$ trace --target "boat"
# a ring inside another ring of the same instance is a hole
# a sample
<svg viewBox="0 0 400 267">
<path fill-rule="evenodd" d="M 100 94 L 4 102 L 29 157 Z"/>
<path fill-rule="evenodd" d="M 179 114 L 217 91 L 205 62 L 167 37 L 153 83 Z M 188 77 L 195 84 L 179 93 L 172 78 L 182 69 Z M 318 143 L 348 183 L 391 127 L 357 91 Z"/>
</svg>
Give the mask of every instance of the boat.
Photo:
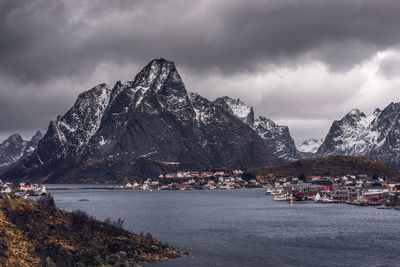
<svg viewBox="0 0 400 267">
<path fill-rule="evenodd" d="M 268 187 L 266 191 L 265 195 L 272 195 L 273 193 L 273 188 L 269 186 Z"/>
<path fill-rule="evenodd" d="M 358 197 L 353 201 L 354 205 L 363 206 L 368 206 L 368 200 L 362 197 Z"/>
<path fill-rule="evenodd" d="M 338 203 L 339 201 L 332 198 L 326 195 L 321 198 L 323 204 L 324 203 Z"/>
<path fill-rule="evenodd" d="M 315 196 L 314 202 L 315 201 L 317 203 L 322 203 L 322 198 L 320 193 L 317 193 Z"/>
<path fill-rule="evenodd" d="M 41 188 L 40 195 L 43 196 L 47 195 L 47 191 L 45 186 L 42 186 Z"/>
<path fill-rule="evenodd" d="M 390 209 L 390 207 L 388 206 L 382 205 L 377 207 L 379 209 Z"/>
<path fill-rule="evenodd" d="M 283 194 L 277 194 L 275 195 L 274 196 L 274 200 L 277 201 L 285 201 L 289 200 L 289 197 L 287 195 Z"/>
<path fill-rule="evenodd" d="M 334 199 L 331 197 L 327 195 L 322 195 L 322 197 L 320 193 L 317 193 L 315 197 L 315 200 L 313 200 L 317 203 L 338 203 L 339 201 Z"/>
</svg>

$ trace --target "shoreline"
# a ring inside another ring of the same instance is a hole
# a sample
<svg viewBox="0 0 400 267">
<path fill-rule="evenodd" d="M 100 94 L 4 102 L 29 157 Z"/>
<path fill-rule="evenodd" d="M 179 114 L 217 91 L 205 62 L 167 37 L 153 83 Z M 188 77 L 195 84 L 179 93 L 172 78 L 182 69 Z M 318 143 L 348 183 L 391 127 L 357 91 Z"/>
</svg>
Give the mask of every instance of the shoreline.
<svg viewBox="0 0 400 267">
<path fill-rule="evenodd" d="M 181 257 L 184 253 L 166 244 L 153 239 L 151 235 L 137 235 L 123 228 L 123 220 L 114 221 L 110 220 L 101 221 L 81 210 L 67 211 L 54 205 L 54 199 L 50 196 L 35 201 L 18 198 L 0 200 L 0 223 L 1 227 L 6 234 L 0 237 L 0 265 L 13 266 L 23 266 L 36 265 L 57 266 L 61 263 L 74 266 L 82 264 L 84 265 L 107 266 L 118 264 L 138 265 Z"/>
</svg>

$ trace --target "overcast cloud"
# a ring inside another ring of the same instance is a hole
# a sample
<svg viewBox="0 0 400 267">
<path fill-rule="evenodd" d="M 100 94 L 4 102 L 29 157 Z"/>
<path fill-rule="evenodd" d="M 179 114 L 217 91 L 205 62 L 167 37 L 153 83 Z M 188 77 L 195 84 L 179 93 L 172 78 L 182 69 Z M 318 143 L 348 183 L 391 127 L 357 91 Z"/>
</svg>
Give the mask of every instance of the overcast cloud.
<svg viewBox="0 0 400 267">
<path fill-rule="evenodd" d="M 73 104 L 78 94 L 104 81 L 111 86 L 118 80 L 130 80 L 150 59 L 162 57 L 175 61 L 189 91 L 196 91 L 212 100 L 224 95 L 242 99 L 254 107 L 257 114 L 266 116 L 281 124 L 288 125 L 297 144 L 309 137 L 324 137 L 334 119 L 339 119 L 355 106 L 370 114 L 376 107 L 383 108 L 391 102 L 399 102 L 400 68 L 400 1 L 329 0 L 323 1 L 303 0 L 237 1 L 233 0 L 217 1 L 119 1 L 44 0 L 28 1 L 0 0 L 0 141 L 17 131 L 27 138 L 37 129 L 46 130 L 49 121 L 66 112 Z"/>
</svg>

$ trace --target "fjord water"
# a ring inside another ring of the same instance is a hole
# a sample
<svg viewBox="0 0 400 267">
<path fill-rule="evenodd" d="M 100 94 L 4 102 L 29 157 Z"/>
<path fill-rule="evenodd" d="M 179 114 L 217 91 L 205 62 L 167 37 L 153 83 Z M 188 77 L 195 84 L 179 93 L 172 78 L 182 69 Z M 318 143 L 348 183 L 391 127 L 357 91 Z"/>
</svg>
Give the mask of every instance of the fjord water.
<svg viewBox="0 0 400 267">
<path fill-rule="evenodd" d="M 400 260 L 400 212 L 395 210 L 379 210 L 374 207 L 358 207 L 341 204 L 326 204 L 304 203 L 291 205 L 285 202 L 274 202 L 271 196 L 265 196 L 263 189 L 196 191 L 119 191 L 96 189 L 83 189 L 81 190 L 62 190 L 50 191 L 54 196 L 58 207 L 69 211 L 81 209 L 101 220 L 107 218 L 116 219 L 121 218 L 125 220 L 124 228 L 136 233 L 149 232 L 157 239 L 172 245 L 178 249 L 192 253 L 182 258 L 151 264 L 156 266 L 399 266 Z"/>
</svg>

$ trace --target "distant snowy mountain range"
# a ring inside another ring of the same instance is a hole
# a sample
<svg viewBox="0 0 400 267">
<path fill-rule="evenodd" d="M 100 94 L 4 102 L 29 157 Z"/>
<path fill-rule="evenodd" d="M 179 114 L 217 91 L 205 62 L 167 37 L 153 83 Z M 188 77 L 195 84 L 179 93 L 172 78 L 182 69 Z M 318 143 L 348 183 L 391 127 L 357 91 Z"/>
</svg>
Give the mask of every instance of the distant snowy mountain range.
<svg viewBox="0 0 400 267">
<path fill-rule="evenodd" d="M 367 116 L 362 112 L 357 109 L 351 111 L 340 120 L 334 121 L 324 141 L 318 149 L 316 155 L 350 155 L 363 156 L 380 160 L 393 166 L 398 169 L 400 168 L 400 103 L 392 103 L 382 110 L 376 109 L 371 115 Z"/>
<path fill-rule="evenodd" d="M 318 139 L 314 138 L 310 138 L 306 140 L 298 147 L 298 151 L 305 153 L 316 153 L 323 142 L 325 140 L 322 138 Z"/>
<path fill-rule="evenodd" d="M 44 137 L 39 132 L 29 141 L 25 141 L 18 135 L 12 135 L 0 145 L 0 173 L 6 171 L 0 178 L 44 182 L 92 182 L 123 181 L 135 177 L 144 177 L 176 170 L 218 168 L 250 168 L 281 163 L 307 157 L 316 157 L 336 154 L 345 155 L 364 156 L 381 160 L 400 169 L 400 103 L 392 103 L 382 111 L 378 109 L 369 117 L 355 108 L 340 120 L 334 121 L 325 139 L 307 139 L 297 149 L 287 126 L 278 125 L 270 119 L 262 116 L 255 118 L 253 108 L 240 100 L 224 96 L 212 102 L 195 93 L 188 93 L 173 62 L 162 59 L 157 59 L 152 61 L 136 75 L 135 79 L 124 83 L 118 82 L 112 88 L 103 83 L 82 93 L 69 111 L 51 122 Z"/>
</svg>

